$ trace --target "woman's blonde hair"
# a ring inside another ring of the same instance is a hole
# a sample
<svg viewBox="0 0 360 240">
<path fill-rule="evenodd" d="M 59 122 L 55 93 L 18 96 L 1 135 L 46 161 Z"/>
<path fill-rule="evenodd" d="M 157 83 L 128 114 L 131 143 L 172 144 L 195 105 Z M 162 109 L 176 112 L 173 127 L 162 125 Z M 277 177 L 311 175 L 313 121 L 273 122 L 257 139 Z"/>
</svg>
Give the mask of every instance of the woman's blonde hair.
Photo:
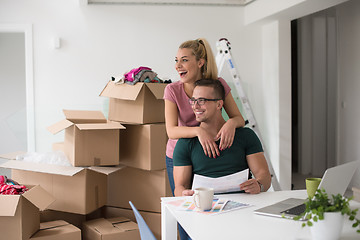
<svg viewBox="0 0 360 240">
<path fill-rule="evenodd" d="M 187 49 L 191 49 L 197 60 L 203 59 L 206 61 L 205 62 L 201 69 L 203 77 L 204 78 L 213 79 L 217 80 L 218 78 L 218 72 L 214 56 L 210 46 L 207 40 L 203 38 L 199 38 L 195 40 L 189 40 L 183 43 L 179 46 L 180 49 L 187 48 Z"/>
</svg>

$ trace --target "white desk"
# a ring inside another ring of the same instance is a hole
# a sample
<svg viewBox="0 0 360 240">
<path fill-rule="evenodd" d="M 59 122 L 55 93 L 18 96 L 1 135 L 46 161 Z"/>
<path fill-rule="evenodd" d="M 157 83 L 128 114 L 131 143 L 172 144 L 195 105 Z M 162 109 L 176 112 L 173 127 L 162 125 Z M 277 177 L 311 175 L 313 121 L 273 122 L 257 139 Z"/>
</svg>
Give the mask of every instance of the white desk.
<svg viewBox="0 0 360 240">
<path fill-rule="evenodd" d="M 221 197 L 253 205 L 249 207 L 215 215 L 206 215 L 199 213 L 174 210 L 176 207 L 165 203 L 177 199 L 173 197 L 162 198 L 161 201 L 162 210 L 161 214 L 162 220 L 162 240 L 177 240 L 177 222 L 179 222 L 193 240 L 207 240 L 218 239 L 223 240 L 240 239 L 278 239 L 311 239 L 309 227 L 301 228 L 302 222 L 286 219 L 258 215 L 253 213 L 254 210 L 280 201 L 290 197 L 301 198 L 306 198 L 306 190 L 298 190 L 296 191 L 289 191 L 267 192 L 254 195 L 246 194 L 237 194 L 221 195 Z M 345 220 L 341 239 L 360 239 L 360 234 L 357 234 L 355 229 L 351 227 L 351 221 Z M 356 208 L 360 208 L 360 203 L 354 202 Z"/>
</svg>

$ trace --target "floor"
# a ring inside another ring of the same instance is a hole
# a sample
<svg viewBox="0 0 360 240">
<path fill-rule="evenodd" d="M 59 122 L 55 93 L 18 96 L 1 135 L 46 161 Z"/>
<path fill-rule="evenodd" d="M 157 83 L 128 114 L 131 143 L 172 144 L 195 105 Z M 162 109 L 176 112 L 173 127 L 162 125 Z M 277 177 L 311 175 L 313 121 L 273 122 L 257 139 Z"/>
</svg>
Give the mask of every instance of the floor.
<svg viewBox="0 0 360 240">
<path fill-rule="evenodd" d="M 298 173 L 294 173 L 293 171 L 292 176 L 292 190 L 297 190 L 304 189 L 306 188 L 305 183 L 305 179 L 309 177 L 313 177 L 309 175 L 305 175 Z"/>
</svg>

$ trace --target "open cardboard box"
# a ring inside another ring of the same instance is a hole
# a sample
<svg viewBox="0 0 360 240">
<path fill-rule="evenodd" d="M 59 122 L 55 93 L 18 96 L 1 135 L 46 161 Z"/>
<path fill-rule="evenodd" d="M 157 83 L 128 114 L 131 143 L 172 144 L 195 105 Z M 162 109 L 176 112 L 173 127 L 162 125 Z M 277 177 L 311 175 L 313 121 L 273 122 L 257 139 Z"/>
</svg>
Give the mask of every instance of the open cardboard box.
<svg viewBox="0 0 360 240">
<path fill-rule="evenodd" d="M 68 223 L 67 222 L 62 220 L 47 222 L 40 223 L 40 230 L 35 233 L 30 239 L 31 240 L 81 240 L 81 230 L 73 225 Z"/>
<path fill-rule="evenodd" d="M 54 197 L 57 200 L 49 206 L 48 209 L 73 213 L 84 214 L 88 214 L 105 205 L 107 201 L 107 175 L 117 170 L 116 168 L 102 167 L 92 167 L 86 168 L 66 166 L 62 166 L 51 164 L 42 164 L 12 160 L 0 164 L 0 167 L 5 168 L 12 169 L 12 179 L 25 184 L 40 185 Z"/>
<path fill-rule="evenodd" d="M 157 239 L 161 240 L 161 213 L 156 213 L 144 211 L 139 211 L 141 215 Z M 136 222 L 136 218 L 135 217 L 132 209 L 127 208 L 123 208 L 104 206 L 105 207 L 101 208 L 102 214 L 105 218 L 112 218 L 122 216 L 127 218 L 131 220 L 132 221 Z"/>
<path fill-rule="evenodd" d="M 55 221 L 61 220 L 66 221 L 66 222 L 75 226 L 80 229 L 82 228 L 82 223 L 88 220 L 87 217 L 88 215 L 79 214 L 66 212 L 59 211 L 47 209 L 48 210 L 42 211 L 40 213 L 40 223 L 50 222 Z M 100 210 L 102 209 L 101 207 Z"/>
<path fill-rule="evenodd" d="M 166 149 L 167 137 L 166 131 L 164 123 L 159 123 L 157 124 L 131 125 L 125 125 L 126 130 L 121 133 L 120 140 L 120 164 L 136 168 L 147 170 L 161 170 L 166 168 L 165 161 L 165 153 Z"/>
<path fill-rule="evenodd" d="M 103 217 L 102 212 L 103 212 L 102 208 L 100 208 L 88 214 L 84 215 L 85 214 L 80 214 L 65 212 L 61 211 L 51 210 L 48 209 L 40 212 L 40 223 L 45 222 L 47 222 L 59 220 L 63 220 L 70 224 L 74 225 L 80 229 L 82 229 L 82 226 L 83 222 L 91 220 L 98 218 Z"/>
<path fill-rule="evenodd" d="M 142 170 L 140 169 L 123 166 L 119 166 L 117 171 L 114 171 L 108 175 L 108 201 L 107 205 L 110 206 L 125 208 L 129 208 L 129 201 L 132 201 L 138 210 L 156 212 L 161 213 L 161 197 L 167 197 L 172 195 L 167 175 L 166 169 L 153 171 Z"/>
<path fill-rule="evenodd" d="M 33 186 L 25 185 L 28 187 L 28 191 L 20 195 L 0 195 L 0 239 L 23 240 L 28 240 L 35 232 L 39 230 L 40 226 L 40 210 L 44 210 L 50 204 L 56 200 L 40 186 Z"/>
<path fill-rule="evenodd" d="M 65 139 L 63 149 L 70 162 L 74 166 L 102 166 L 117 165 L 119 162 L 119 145 L 120 129 L 126 129 L 120 123 L 107 121 L 103 113 L 99 111 L 63 110 L 65 117 L 63 120 L 52 125 L 48 129 L 51 133 L 55 134 L 65 129 Z"/>
<path fill-rule="evenodd" d="M 89 221 L 83 223 L 82 231 L 84 239 L 89 240 L 103 240 L 107 239 L 128 240 L 140 240 L 140 235 L 138 227 L 136 223 L 126 218 L 122 217 L 118 217 L 114 218 L 107 219 L 103 218 L 100 218 Z"/>
<path fill-rule="evenodd" d="M 167 84 L 161 83 L 147 83 L 139 82 L 134 85 L 126 84 L 117 84 L 112 81 L 109 81 L 99 96 L 110 97 L 108 120 L 117 121 L 124 123 L 132 123 L 139 124 L 165 122 L 164 109 L 164 102 L 163 98 L 164 90 Z"/>
</svg>

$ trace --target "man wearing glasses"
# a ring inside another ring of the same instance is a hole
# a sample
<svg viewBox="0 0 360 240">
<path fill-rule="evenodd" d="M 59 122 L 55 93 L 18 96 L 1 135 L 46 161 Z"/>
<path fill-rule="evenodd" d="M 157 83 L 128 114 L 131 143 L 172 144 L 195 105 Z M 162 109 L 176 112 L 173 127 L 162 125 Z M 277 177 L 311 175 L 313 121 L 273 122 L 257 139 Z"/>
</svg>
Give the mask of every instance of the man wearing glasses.
<svg viewBox="0 0 360 240">
<path fill-rule="evenodd" d="M 271 178 L 267 163 L 263 153 L 261 142 L 253 130 L 246 128 L 236 128 L 234 141 L 231 147 L 222 150 L 216 158 L 206 156 L 197 137 L 193 138 L 185 138 L 179 139 L 175 148 L 173 157 L 174 163 L 175 196 L 189 196 L 195 193 L 191 190 L 192 178 L 193 174 L 198 174 L 203 176 L 216 178 L 232 174 L 249 168 L 253 178 L 249 175 L 249 179 L 240 185 L 240 189 L 247 193 L 254 194 L 267 190 L 270 186 L 271 182 Z M 204 128 L 215 137 L 217 133 L 226 121 L 224 119 L 222 115 L 222 110 L 225 94 L 224 88 L 219 80 L 203 79 L 196 82 L 192 98 L 188 100 L 196 116 L 196 120 L 200 122 L 200 127 Z"/>
</svg>

